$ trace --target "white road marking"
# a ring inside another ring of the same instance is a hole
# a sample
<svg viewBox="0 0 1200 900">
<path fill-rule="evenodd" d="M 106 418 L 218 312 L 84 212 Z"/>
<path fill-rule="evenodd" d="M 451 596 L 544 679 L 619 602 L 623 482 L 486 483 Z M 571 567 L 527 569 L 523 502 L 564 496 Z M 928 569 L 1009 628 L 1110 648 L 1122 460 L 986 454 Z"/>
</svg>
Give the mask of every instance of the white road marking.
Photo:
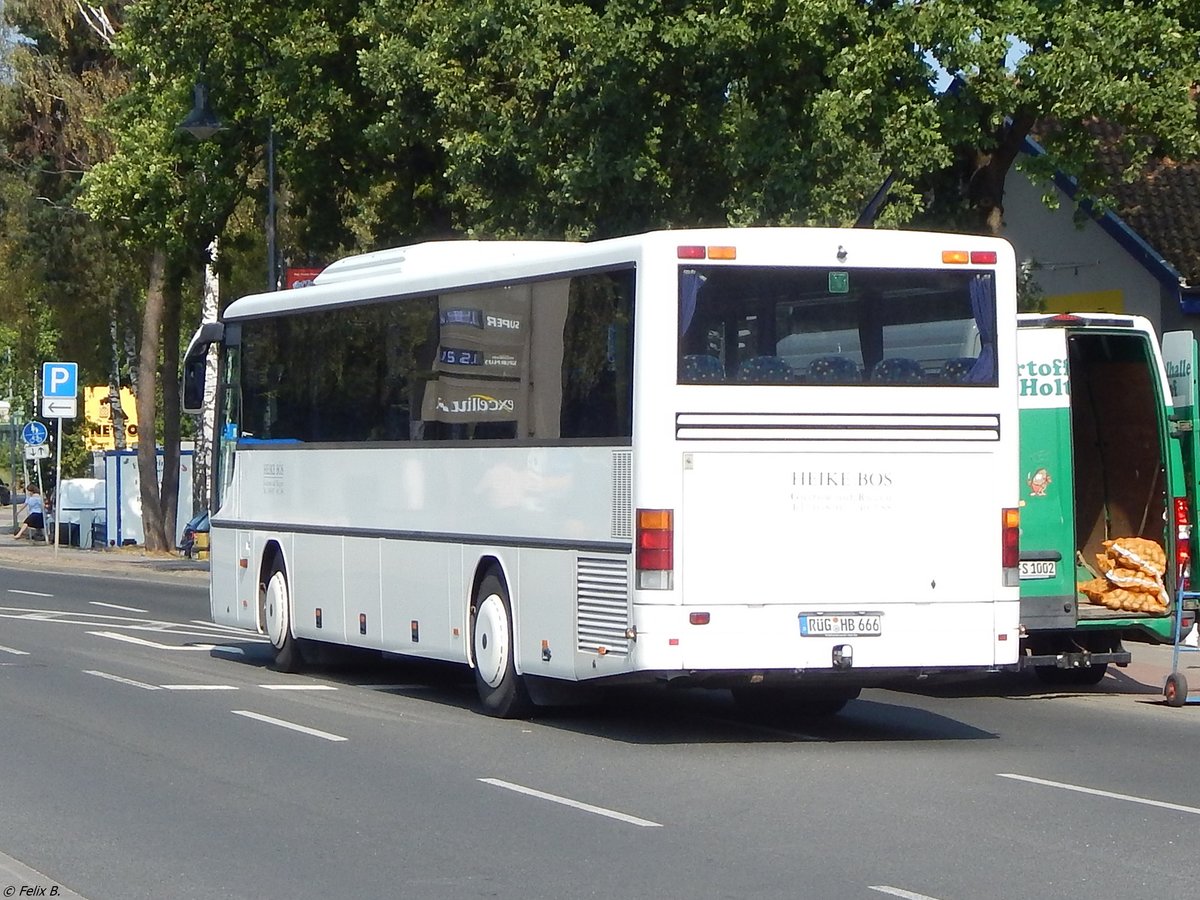
<svg viewBox="0 0 1200 900">
<path fill-rule="evenodd" d="M 494 778 L 478 778 L 481 782 L 516 792 L 581 810 L 587 812 L 621 821 L 641 827 L 663 827 L 659 823 L 563 797 L 551 794 Z"/>
<path fill-rule="evenodd" d="M 875 891 L 908 900 L 935 900 L 937 899 L 925 895 L 886 885 L 877 885 L 875 886 L 869 886 L 869 889 Z"/>
<path fill-rule="evenodd" d="M 169 645 L 115 632 L 103 632 L 89 631 L 88 634 L 145 647 L 161 650 L 191 650 L 210 651 L 214 649 L 216 645 L 210 644 Z"/>
<path fill-rule="evenodd" d="M 30 655 L 28 652 L 0 645 L 0 651 L 8 653 L 14 655 Z"/>
<path fill-rule="evenodd" d="M 124 606 L 97 601 L 89 601 L 90 605 L 123 611 L 139 613 L 147 613 L 149 610 Z"/>
<path fill-rule="evenodd" d="M 1040 785 L 1086 794 L 1130 802 L 1187 813 L 1200 815 L 1200 808 L 1145 798 L 1048 780 L 1012 773 L 997 773 L 999 777 L 1017 780 Z"/>
<path fill-rule="evenodd" d="M 162 684 L 160 687 L 167 690 L 178 691 L 230 691 L 239 690 L 236 686 L 221 684 Z"/>
<path fill-rule="evenodd" d="M 233 714 L 274 725 L 334 742 L 345 742 L 348 738 L 294 723 L 245 710 L 231 710 Z"/>
<path fill-rule="evenodd" d="M 266 690 L 287 691 L 333 691 L 338 690 L 336 686 L 321 684 L 261 684 L 257 686 Z"/>
<path fill-rule="evenodd" d="M 161 689 L 160 686 L 148 684 L 97 670 L 83 670 L 85 674 L 92 675 L 119 683 L 140 688 L 145 690 L 156 691 Z"/>
<path fill-rule="evenodd" d="M 50 598 L 54 596 L 53 594 L 33 591 L 29 591 L 13 589 L 8 589 L 7 593 L 29 596 L 33 596 L 46 598 Z"/>
<path fill-rule="evenodd" d="M 266 641 L 267 638 L 247 629 L 224 625 L 202 620 L 189 620 L 190 624 L 198 625 L 210 629 L 228 633 L 232 635 L 240 636 L 244 636 L 246 640 L 262 641 Z"/>
</svg>

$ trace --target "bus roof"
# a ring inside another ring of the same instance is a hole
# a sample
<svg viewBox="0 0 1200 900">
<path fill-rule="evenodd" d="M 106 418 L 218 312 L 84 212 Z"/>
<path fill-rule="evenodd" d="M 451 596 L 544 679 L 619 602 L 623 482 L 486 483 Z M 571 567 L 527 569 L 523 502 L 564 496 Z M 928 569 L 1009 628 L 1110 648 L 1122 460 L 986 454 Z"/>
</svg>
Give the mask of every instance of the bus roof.
<svg viewBox="0 0 1200 900">
<path fill-rule="evenodd" d="M 347 257 L 331 264 L 307 287 L 244 296 L 230 305 L 222 316 L 225 321 L 263 317 L 281 312 L 314 310 L 393 297 L 433 294 L 464 287 L 479 286 L 597 266 L 639 262 L 643 252 L 650 246 L 751 243 L 794 251 L 801 232 L 807 245 L 824 240 L 832 242 L 831 249 L 857 241 L 878 248 L 884 240 L 900 258 L 907 258 L 905 248 L 928 247 L 931 234 L 912 231 L 786 227 L 726 228 L 664 230 L 591 242 L 503 240 L 453 240 L 422 243 Z M 1003 245 L 1002 239 L 969 235 L 942 235 L 957 248 Z"/>
</svg>

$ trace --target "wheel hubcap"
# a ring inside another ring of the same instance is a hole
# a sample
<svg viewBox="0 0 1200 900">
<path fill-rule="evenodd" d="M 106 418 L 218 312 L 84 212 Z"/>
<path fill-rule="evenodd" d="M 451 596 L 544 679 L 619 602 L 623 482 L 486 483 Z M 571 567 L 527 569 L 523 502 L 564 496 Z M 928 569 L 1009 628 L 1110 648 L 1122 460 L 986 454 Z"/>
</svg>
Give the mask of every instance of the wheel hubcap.
<svg viewBox="0 0 1200 900">
<path fill-rule="evenodd" d="M 500 685 L 507 668 L 509 648 L 508 624 L 503 602 L 497 594 L 491 594 L 479 604 L 476 616 L 474 642 L 475 663 L 479 675 L 485 683 L 494 688 Z"/>
<path fill-rule="evenodd" d="M 276 649 L 282 648 L 288 631 L 288 601 L 286 580 L 282 572 L 275 572 L 267 584 L 264 601 L 264 617 L 267 634 Z"/>
</svg>

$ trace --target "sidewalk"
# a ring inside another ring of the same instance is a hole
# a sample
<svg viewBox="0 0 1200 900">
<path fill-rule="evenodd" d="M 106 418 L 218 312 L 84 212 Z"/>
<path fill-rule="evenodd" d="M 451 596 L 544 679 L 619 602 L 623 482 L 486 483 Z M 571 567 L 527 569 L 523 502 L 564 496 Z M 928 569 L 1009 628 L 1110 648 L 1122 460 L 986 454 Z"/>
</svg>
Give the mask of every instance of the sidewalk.
<svg viewBox="0 0 1200 900">
<path fill-rule="evenodd" d="M 56 546 L 40 541 L 33 541 L 28 539 L 14 540 L 8 527 L 0 527 L 0 565 L 45 571 L 143 578 L 148 575 L 184 579 L 198 583 L 207 583 L 210 563 L 206 560 L 187 559 L 175 554 L 161 553 L 152 555 L 141 546 L 87 550 L 65 545 Z"/>
</svg>

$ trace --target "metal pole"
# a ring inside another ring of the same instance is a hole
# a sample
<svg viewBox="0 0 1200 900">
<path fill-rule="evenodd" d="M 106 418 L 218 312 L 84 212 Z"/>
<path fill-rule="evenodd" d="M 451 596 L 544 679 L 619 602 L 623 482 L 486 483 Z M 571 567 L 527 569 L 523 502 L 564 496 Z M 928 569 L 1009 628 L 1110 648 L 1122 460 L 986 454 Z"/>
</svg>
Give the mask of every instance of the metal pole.
<svg viewBox="0 0 1200 900">
<path fill-rule="evenodd" d="M 267 178 L 268 186 L 266 231 L 267 235 L 267 291 L 275 291 L 278 287 L 276 245 L 276 209 L 275 186 L 275 150 L 273 124 L 273 119 L 268 118 L 267 165 Z"/>
<path fill-rule="evenodd" d="M 55 497 L 54 496 L 55 512 L 53 534 L 54 557 L 57 561 L 59 544 L 58 536 L 61 519 L 60 497 L 58 495 L 61 485 L 62 418 L 58 417 L 57 423 L 56 458 Z"/>
</svg>

